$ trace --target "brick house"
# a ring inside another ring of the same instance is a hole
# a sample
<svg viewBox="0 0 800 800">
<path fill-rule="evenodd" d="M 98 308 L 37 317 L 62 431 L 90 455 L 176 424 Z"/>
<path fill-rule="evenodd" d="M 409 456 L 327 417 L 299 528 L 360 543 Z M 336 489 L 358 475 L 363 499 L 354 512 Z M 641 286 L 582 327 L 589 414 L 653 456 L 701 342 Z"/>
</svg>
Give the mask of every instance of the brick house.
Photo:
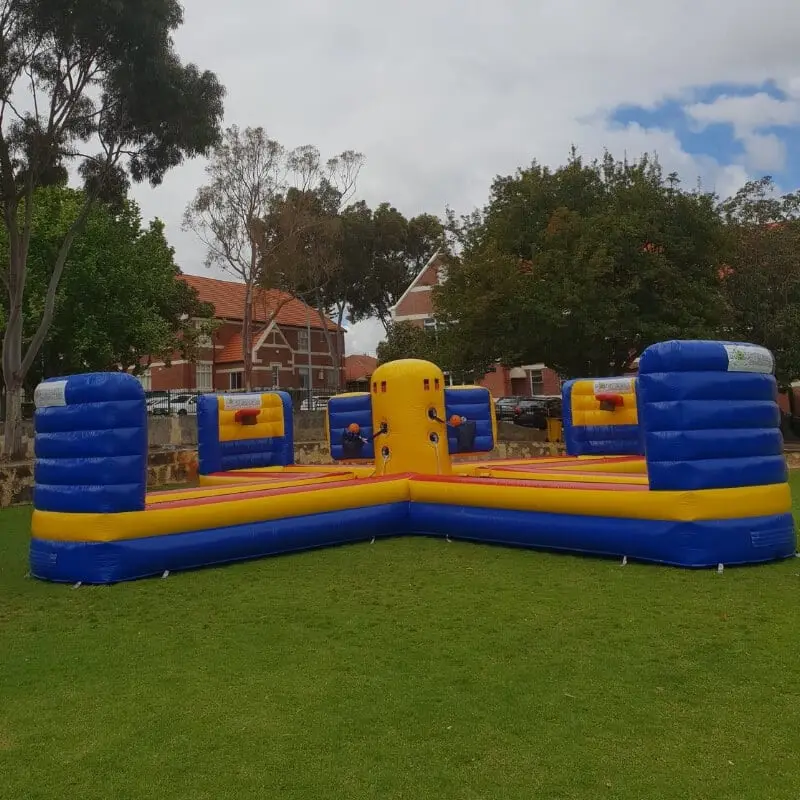
<svg viewBox="0 0 800 800">
<path fill-rule="evenodd" d="M 345 379 L 345 383 L 347 391 L 369 391 L 369 385 L 371 376 L 378 364 L 376 357 L 360 354 L 347 355 L 344 361 Z"/>
<path fill-rule="evenodd" d="M 416 326 L 435 331 L 436 325 L 434 314 L 432 288 L 446 281 L 446 264 L 441 254 L 437 251 L 418 274 L 391 310 L 392 322 L 409 322 Z M 505 396 L 558 395 L 561 390 L 561 381 L 557 373 L 542 363 L 511 367 L 499 364 L 479 379 L 477 383 L 488 388 L 496 399 Z"/>
<path fill-rule="evenodd" d="M 257 290 L 253 302 L 252 347 L 253 357 L 252 388 L 333 390 L 344 385 L 344 330 L 306 304 L 282 292 Z M 197 291 L 200 300 L 213 306 L 218 326 L 213 335 L 200 342 L 195 360 L 188 361 L 177 354 L 170 364 L 154 361 L 140 378 L 146 390 L 171 390 L 223 391 L 244 389 L 242 323 L 246 295 L 244 283 L 184 274 L 181 279 Z M 335 343 L 336 359 L 331 355 L 323 326 L 327 327 Z"/>
</svg>

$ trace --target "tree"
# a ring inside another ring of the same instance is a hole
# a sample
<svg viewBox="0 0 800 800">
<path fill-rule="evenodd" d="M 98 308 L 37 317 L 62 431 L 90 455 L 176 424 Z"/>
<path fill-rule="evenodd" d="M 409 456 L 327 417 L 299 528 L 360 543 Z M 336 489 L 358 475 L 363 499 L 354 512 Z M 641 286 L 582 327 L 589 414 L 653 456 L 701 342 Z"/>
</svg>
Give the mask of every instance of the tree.
<svg viewBox="0 0 800 800">
<path fill-rule="evenodd" d="M 189 157 L 207 152 L 218 136 L 225 92 L 213 74 L 182 63 L 174 50 L 171 34 L 182 22 L 182 9 L 176 0 L 152 0 L 148 3 L 99 3 L 95 0 L 5 0 L 0 6 L 0 202 L 10 257 L 0 273 L 8 298 L 1 364 L 7 397 L 4 457 L 21 455 L 21 393 L 27 375 L 39 353 L 53 319 L 58 288 L 71 248 L 98 199 L 118 202 L 130 180 L 159 184 L 167 170 Z M 24 339 L 24 307 L 36 188 L 64 180 L 67 165 L 75 165 L 85 184 L 84 202 L 51 262 L 41 316 L 29 341 Z M 30 110 L 19 105 L 20 97 L 29 95 Z"/>
<path fill-rule="evenodd" d="M 261 278 L 263 288 L 280 287 L 287 297 L 294 296 L 315 307 L 323 324 L 323 330 L 338 388 L 340 357 L 337 337 L 332 336 L 326 322 L 337 291 L 345 291 L 340 279 L 341 269 L 342 224 L 339 215 L 340 192 L 324 180 L 322 185 L 314 189 L 301 190 L 293 188 L 276 200 L 264 227 L 265 239 Z"/>
<path fill-rule="evenodd" d="M 373 317 L 379 319 L 388 334 L 391 323 L 391 310 L 419 272 L 436 252 L 444 246 L 444 231 L 441 221 L 432 215 L 424 214 L 408 219 L 388 203 L 382 203 L 371 215 L 371 232 L 368 232 L 367 207 L 358 210 L 360 230 L 357 236 L 358 245 L 352 247 L 350 253 L 362 266 L 361 278 L 354 286 L 351 296 L 352 318 L 354 322 Z M 360 254 L 356 254 L 357 247 L 363 248 Z"/>
<path fill-rule="evenodd" d="M 377 345 L 377 357 L 379 365 L 397 359 L 414 358 L 436 362 L 436 342 L 434 333 L 405 321 L 391 325 L 386 339 Z"/>
<path fill-rule="evenodd" d="M 31 389 L 44 377 L 90 371 L 129 370 L 136 373 L 146 368 L 152 356 L 168 359 L 177 351 L 190 358 L 199 330 L 195 323 L 199 319 L 211 323 L 212 309 L 198 301 L 196 292 L 180 279 L 173 252 L 164 237 L 163 224 L 156 220 L 143 230 L 138 207 L 127 201 L 116 215 L 104 203 L 96 204 L 88 215 L 83 231 L 73 245 L 55 299 L 53 321 L 38 357 L 27 374 L 26 387 Z M 32 336 L 44 305 L 51 265 L 65 235 L 86 202 L 82 192 L 62 187 L 36 190 L 28 260 L 28 286 L 24 303 L 25 337 Z M 8 255 L 8 236 L 0 235 L 0 248 Z"/>
<path fill-rule="evenodd" d="M 209 268 L 216 266 L 230 273 L 246 285 L 242 327 L 242 355 L 245 387 L 250 390 L 252 383 L 253 294 L 261 272 L 260 250 L 261 242 L 261 221 L 269 214 L 271 205 L 283 187 L 288 170 L 289 154 L 280 143 L 268 137 L 263 128 L 247 128 L 242 132 L 236 125 L 225 129 L 222 141 L 216 146 L 205 170 L 210 182 L 199 188 L 193 200 L 185 210 L 183 228 L 194 232 L 206 248 L 205 266 Z"/>
<path fill-rule="evenodd" d="M 608 153 L 603 160 L 586 163 L 574 151 L 565 166 L 553 171 L 535 163 L 513 176 L 497 179 L 479 222 L 470 217 L 461 252 L 448 271 L 448 282 L 433 292 L 439 318 L 459 333 L 464 352 L 474 361 L 516 363 L 543 360 L 566 376 L 620 374 L 649 343 L 674 337 L 704 337 L 716 334 L 724 318 L 725 308 L 719 285 L 719 264 L 724 245 L 724 230 L 712 195 L 682 191 L 675 175 L 664 176 L 658 162 L 645 157 L 634 163 L 615 161 Z"/>
<path fill-rule="evenodd" d="M 298 238 L 315 220 L 300 199 L 326 183 L 340 191 L 340 197 L 351 191 L 363 160 L 360 154 L 348 151 L 323 163 L 317 148 L 309 145 L 290 150 L 268 137 L 262 127 L 241 129 L 234 125 L 226 130 L 222 142 L 216 147 L 206 170 L 210 182 L 200 188 L 184 214 L 184 228 L 193 231 L 206 247 L 206 267 L 216 266 L 231 273 L 246 286 L 242 328 L 242 351 L 245 388 L 252 386 L 252 322 L 254 295 L 257 289 L 277 289 L 284 293 L 282 299 L 277 294 L 272 296 L 267 326 L 271 325 L 281 308 L 295 292 L 296 283 L 295 268 L 285 254 L 298 245 Z M 301 194 L 287 204 L 287 192 L 293 188 Z"/>
<path fill-rule="evenodd" d="M 745 184 L 736 194 L 721 205 L 727 229 L 729 248 L 725 265 L 721 272 L 724 295 L 729 303 L 730 315 L 725 338 L 755 342 L 769 348 L 776 357 L 776 378 L 785 388 L 800 375 L 800 215 L 800 194 L 777 196 L 772 178 L 765 177 Z"/>
</svg>

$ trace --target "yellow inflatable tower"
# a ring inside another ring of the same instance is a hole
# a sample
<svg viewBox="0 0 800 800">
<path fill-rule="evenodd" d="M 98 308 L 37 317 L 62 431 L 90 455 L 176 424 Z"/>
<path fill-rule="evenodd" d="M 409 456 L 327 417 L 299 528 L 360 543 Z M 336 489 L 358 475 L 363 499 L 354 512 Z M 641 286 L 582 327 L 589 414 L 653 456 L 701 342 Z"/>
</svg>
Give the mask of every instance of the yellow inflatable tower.
<svg viewBox="0 0 800 800">
<path fill-rule="evenodd" d="M 445 417 L 445 380 L 442 371 L 432 363 L 423 360 L 406 359 L 389 362 L 378 367 L 371 376 L 372 411 L 374 431 L 386 430 L 375 439 L 376 475 L 385 475 L 409 472 L 448 475 L 452 473 L 447 434 L 447 421 Z"/>
</svg>

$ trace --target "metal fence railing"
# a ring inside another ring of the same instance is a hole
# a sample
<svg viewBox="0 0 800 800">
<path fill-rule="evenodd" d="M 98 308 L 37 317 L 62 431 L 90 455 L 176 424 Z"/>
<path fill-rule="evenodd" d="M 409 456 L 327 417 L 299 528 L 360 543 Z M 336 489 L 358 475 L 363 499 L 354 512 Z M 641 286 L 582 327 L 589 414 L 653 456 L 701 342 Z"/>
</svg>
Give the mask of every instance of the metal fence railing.
<svg viewBox="0 0 800 800">
<path fill-rule="evenodd" d="M 163 391 L 146 391 L 148 413 L 155 416 L 190 415 L 196 414 L 197 398 L 204 393 L 196 390 L 165 390 Z M 338 392 L 332 389 L 284 389 L 292 398 L 294 412 L 317 411 L 326 410 L 329 399 Z M 29 420 L 33 418 L 34 408 L 31 392 L 23 400 L 22 411 L 23 419 Z M 5 392 L 0 388 L 0 423 L 5 419 Z M 273 391 L 272 387 L 266 388 L 256 387 L 251 392 Z M 223 393 L 248 393 L 243 390 L 229 390 Z"/>
<path fill-rule="evenodd" d="M 146 391 L 148 414 L 155 416 L 182 416 L 197 415 L 197 398 L 204 393 L 196 390 L 169 390 L 159 391 Z M 293 408 L 295 412 L 314 411 L 326 410 L 329 399 L 337 392 L 333 390 L 282 389 L 292 396 Z M 224 393 L 243 393 L 274 391 L 274 388 L 264 388 L 256 387 L 248 392 L 241 390 L 229 390 Z"/>
</svg>

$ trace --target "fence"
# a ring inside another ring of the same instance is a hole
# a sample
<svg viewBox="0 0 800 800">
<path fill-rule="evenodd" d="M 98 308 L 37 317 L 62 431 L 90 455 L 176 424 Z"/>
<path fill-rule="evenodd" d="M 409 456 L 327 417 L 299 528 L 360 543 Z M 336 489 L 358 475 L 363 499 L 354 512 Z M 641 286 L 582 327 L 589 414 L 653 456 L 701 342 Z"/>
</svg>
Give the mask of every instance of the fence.
<svg viewBox="0 0 800 800">
<path fill-rule="evenodd" d="M 195 415 L 197 407 L 197 398 L 205 393 L 195 390 L 146 391 L 148 413 L 155 416 L 190 415 Z M 297 412 L 326 410 L 329 399 L 335 392 L 319 390 L 293 389 L 284 389 L 292 398 L 293 409 Z M 274 391 L 272 387 L 267 388 L 255 387 L 251 391 L 239 390 L 226 390 L 225 394 L 246 394 L 250 393 Z"/>
</svg>

